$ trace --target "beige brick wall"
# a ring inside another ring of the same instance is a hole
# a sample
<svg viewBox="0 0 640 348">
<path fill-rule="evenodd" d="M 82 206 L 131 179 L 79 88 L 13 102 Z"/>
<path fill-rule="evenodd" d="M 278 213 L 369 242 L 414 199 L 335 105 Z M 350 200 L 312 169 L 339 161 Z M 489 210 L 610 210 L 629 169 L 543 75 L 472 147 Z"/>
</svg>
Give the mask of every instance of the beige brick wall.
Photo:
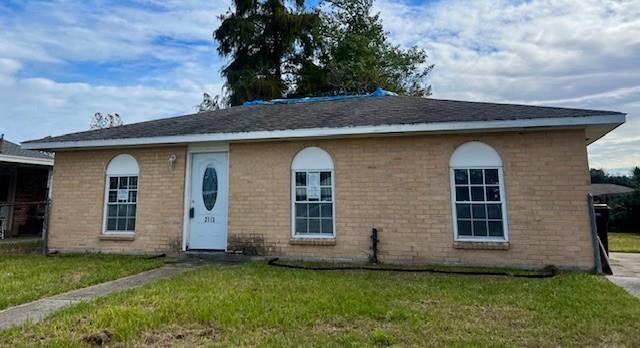
<svg viewBox="0 0 640 348">
<path fill-rule="evenodd" d="M 551 264 L 562 267 L 588 269 L 593 268 L 593 254 L 586 198 L 590 188 L 584 134 L 581 130 L 539 132 L 363 138 L 324 140 L 264 142 L 230 144 L 230 161 L 229 248 L 241 250 L 252 249 L 264 254 L 318 258 L 366 259 L 369 255 L 371 227 L 383 228 L 380 234 L 380 256 L 383 261 L 445 263 L 502 266 L 537 267 Z M 482 141 L 494 147 L 503 159 L 511 246 L 506 250 L 463 250 L 454 248 L 450 194 L 449 157 L 459 145 L 472 140 Z M 332 154 L 335 170 L 336 212 L 336 245 L 311 246 L 291 243 L 290 163 L 297 152 L 307 146 L 319 146 Z"/>
<path fill-rule="evenodd" d="M 594 265 L 586 198 L 590 186 L 583 130 L 492 133 L 487 134 L 441 135 L 236 143 L 230 145 L 229 206 L 229 249 L 272 255 L 314 258 L 367 259 L 369 252 L 371 227 L 381 228 L 380 257 L 385 262 L 456 263 L 478 265 L 536 267 L 552 264 L 562 267 L 588 269 Z M 54 171 L 53 202 L 50 226 L 50 246 L 51 250 L 144 253 L 178 250 L 181 244 L 186 146 L 57 152 Z M 448 163 L 452 153 L 461 144 L 472 140 L 482 141 L 494 147 L 503 159 L 509 223 L 510 243 L 508 250 L 466 250 L 454 248 Z M 336 215 L 336 245 L 298 245 L 291 242 L 291 163 L 296 153 L 307 146 L 320 146 L 332 155 L 335 167 Z M 111 158 L 120 153 L 127 153 L 137 158 L 140 168 L 140 183 L 136 238 L 132 241 L 109 241 L 100 239 L 103 219 L 105 169 Z M 178 159 L 174 170 L 168 167 L 167 158 L 175 153 Z"/>
<path fill-rule="evenodd" d="M 52 197 L 53 201 L 50 222 L 49 246 L 51 250 L 70 251 L 91 251 L 137 253 L 149 253 L 180 250 L 182 237 L 184 181 L 186 146 L 174 146 L 172 147 L 156 147 L 100 150 L 66 151 L 57 152 L 54 169 Z M 135 239 L 131 241 L 100 240 L 103 223 L 106 166 L 112 158 L 123 153 L 131 155 L 137 160 L 140 170 L 136 230 Z M 171 169 L 168 164 L 168 157 L 174 153 L 177 157 L 175 168 Z"/>
</svg>

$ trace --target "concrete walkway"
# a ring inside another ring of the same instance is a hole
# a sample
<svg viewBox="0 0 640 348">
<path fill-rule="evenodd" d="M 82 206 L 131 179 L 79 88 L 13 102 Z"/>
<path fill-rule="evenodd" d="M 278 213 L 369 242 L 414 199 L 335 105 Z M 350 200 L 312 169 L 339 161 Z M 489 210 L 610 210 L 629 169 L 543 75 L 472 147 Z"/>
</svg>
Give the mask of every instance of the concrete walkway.
<svg viewBox="0 0 640 348">
<path fill-rule="evenodd" d="M 613 272 L 613 275 L 607 277 L 610 281 L 623 288 L 631 294 L 639 299 L 640 299 L 640 253 L 617 253 L 611 252 L 609 258 Z"/>
<path fill-rule="evenodd" d="M 159 279 L 170 277 L 187 270 L 195 268 L 189 264 L 172 264 L 127 277 L 60 294 L 28 303 L 16 306 L 0 311 L 0 330 L 25 323 L 29 321 L 34 322 L 38 322 L 54 312 L 66 307 L 82 301 L 87 301 L 110 294 L 122 291 L 149 283 Z"/>
</svg>

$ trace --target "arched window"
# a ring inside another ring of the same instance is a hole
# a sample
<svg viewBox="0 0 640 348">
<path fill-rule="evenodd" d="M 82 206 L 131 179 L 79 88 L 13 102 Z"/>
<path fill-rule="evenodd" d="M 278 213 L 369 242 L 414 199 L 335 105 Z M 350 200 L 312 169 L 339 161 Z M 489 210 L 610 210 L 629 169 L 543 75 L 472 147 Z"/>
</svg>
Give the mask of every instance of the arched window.
<svg viewBox="0 0 640 348">
<path fill-rule="evenodd" d="M 292 163 L 292 236 L 297 237 L 335 237 L 334 200 L 334 181 L 333 162 L 330 155 L 325 151 L 317 147 L 308 147 L 299 152 L 295 157 Z"/>
<path fill-rule="evenodd" d="M 451 185 L 455 238 L 457 240 L 488 241 L 506 241 L 508 237 L 508 229 L 506 209 L 506 197 L 504 188 L 503 165 L 499 154 L 489 145 L 479 142 L 469 142 L 458 147 L 451 157 L 450 162 L 451 174 Z"/>
<path fill-rule="evenodd" d="M 112 159 L 106 169 L 106 185 L 104 221 L 103 233 L 135 233 L 136 218 L 139 168 L 137 162 L 132 156 L 125 154 L 121 154 Z"/>
</svg>

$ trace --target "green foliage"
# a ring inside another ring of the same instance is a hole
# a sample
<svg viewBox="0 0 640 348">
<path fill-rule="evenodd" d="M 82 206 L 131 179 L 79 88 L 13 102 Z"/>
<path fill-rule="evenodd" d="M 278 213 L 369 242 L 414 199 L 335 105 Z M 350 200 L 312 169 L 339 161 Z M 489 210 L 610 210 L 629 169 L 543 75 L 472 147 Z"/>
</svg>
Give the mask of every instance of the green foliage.
<svg viewBox="0 0 640 348">
<path fill-rule="evenodd" d="M 620 185 L 640 189 L 640 167 L 635 167 L 631 172 L 631 176 L 621 175 L 610 175 L 601 169 L 590 168 L 591 183 L 607 183 Z"/>
<path fill-rule="evenodd" d="M 417 48 L 403 49 L 389 42 L 388 35 L 384 30 L 379 14 L 372 14 L 373 0 L 325 0 L 328 7 L 321 15 L 322 21 L 318 50 L 316 51 L 317 59 L 305 61 L 296 80 L 297 89 L 294 94 L 299 96 L 310 95 L 325 95 L 352 94 L 370 92 L 379 87 L 404 95 L 427 96 L 431 94 L 431 87 L 424 82 L 434 66 L 427 64 L 427 55 L 425 51 Z"/>
<path fill-rule="evenodd" d="M 0 346 L 15 347 L 86 347 L 83 337 L 106 330 L 113 332 L 113 339 L 107 346 L 189 346 L 189 327 L 213 327 L 215 335 L 204 337 L 193 346 L 237 347 L 371 347 L 391 344 L 400 347 L 610 347 L 637 346 L 640 329 L 640 302 L 601 276 L 586 274 L 563 273 L 553 278 L 531 279 L 503 277 L 360 271 L 321 272 L 273 268 L 257 262 L 234 266 L 208 266 L 140 287 L 68 308 L 35 325 L 27 325 L 0 332 Z M 165 333 L 171 341 L 154 342 L 154 333 Z"/>
<path fill-rule="evenodd" d="M 282 97 L 289 90 L 289 85 L 283 77 L 289 74 L 295 74 L 297 69 L 296 65 L 305 56 L 309 56 L 314 40 L 312 33 L 319 24 L 318 12 L 310 12 L 305 9 L 303 0 L 288 1 L 280 0 L 233 0 L 234 8 L 220 17 L 221 23 L 214 33 L 214 38 L 219 44 L 218 51 L 220 55 L 231 58 L 229 64 L 221 70 L 226 80 L 227 104 L 238 105 L 247 100 L 258 99 L 269 99 Z"/>
<path fill-rule="evenodd" d="M 609 224 L 609 230 L 616 231 L 640 231 L 640 192 L 636 192 L 632 194 L 613 196 L 609 198 L 607 203 L 610 209 Z"/>
<path fill-rule="evenodd" d="M 371 14 L 373 0 L 326 0 L 322 11 L 305 9 L 303 0 L 290 1 L 280 0 L 233 0 L 234 8 L 220 17 L 221 23 L 214 33 L 214 38 L 219 45 L 218 51 L 221 56 L 230 58 L 230 62 L 222 69 L 227 94 L 225 104 L 238 105 L 247 100 L 317 95 L 332 95 L 370 92 L 379 87 L 404 95 L 427 96 L 431 94 L 431 88 L 425 81 L 434 65 L 427 64 L 426 52 L 415 47 L 404 49 L 390 43 L 378 14 Z"/>
</svg>

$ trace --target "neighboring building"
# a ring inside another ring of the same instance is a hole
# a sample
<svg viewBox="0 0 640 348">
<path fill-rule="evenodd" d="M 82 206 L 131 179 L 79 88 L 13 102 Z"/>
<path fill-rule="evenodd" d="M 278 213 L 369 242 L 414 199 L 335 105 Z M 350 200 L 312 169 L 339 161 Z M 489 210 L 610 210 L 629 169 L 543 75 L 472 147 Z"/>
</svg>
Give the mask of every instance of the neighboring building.
<svg viewBox="0 0 640 348">
<path fill-rule="evenodd" d="M 610 197 L 615 196 L 632 194 L 638 190 L 625 186 L 615 184 L 605 183 L 598 183 L 596 184 L 592 184 L 592 194 L 598 201 L 606 202 Z"/>
<path fill-rule="evenodd" d="M 38 236 L 42 233 L 45 210 L 44 202 L 47 198 L 49 177 L 54 161 L 52 154 L 39 151 L 24 150 L 17 144 L 7 141 L 2 134 L 0 138 L 0 239 L 24 236 Z"/>
<path fill-rule="evenodd" d="M 245 106 L 40 139 L 23 144 L 24 148 L 56 151 L 49 247 L 53 250 L 143 253 L 199 249 L 312 259 L 366 260 L 371 252 L 371 228 L 379 228 L 379 257 L 384 262 L 440 263 L 518 267 L 539 267 L 551 264 L 564 268 L 591 269 L 595 263 L 587 200 L 591 188 L 586 147 L 625 121 L 625 115 L 617 112 L 441 100 L 410 97 L 385 96 L 299 103 Z"/>
</svg>

